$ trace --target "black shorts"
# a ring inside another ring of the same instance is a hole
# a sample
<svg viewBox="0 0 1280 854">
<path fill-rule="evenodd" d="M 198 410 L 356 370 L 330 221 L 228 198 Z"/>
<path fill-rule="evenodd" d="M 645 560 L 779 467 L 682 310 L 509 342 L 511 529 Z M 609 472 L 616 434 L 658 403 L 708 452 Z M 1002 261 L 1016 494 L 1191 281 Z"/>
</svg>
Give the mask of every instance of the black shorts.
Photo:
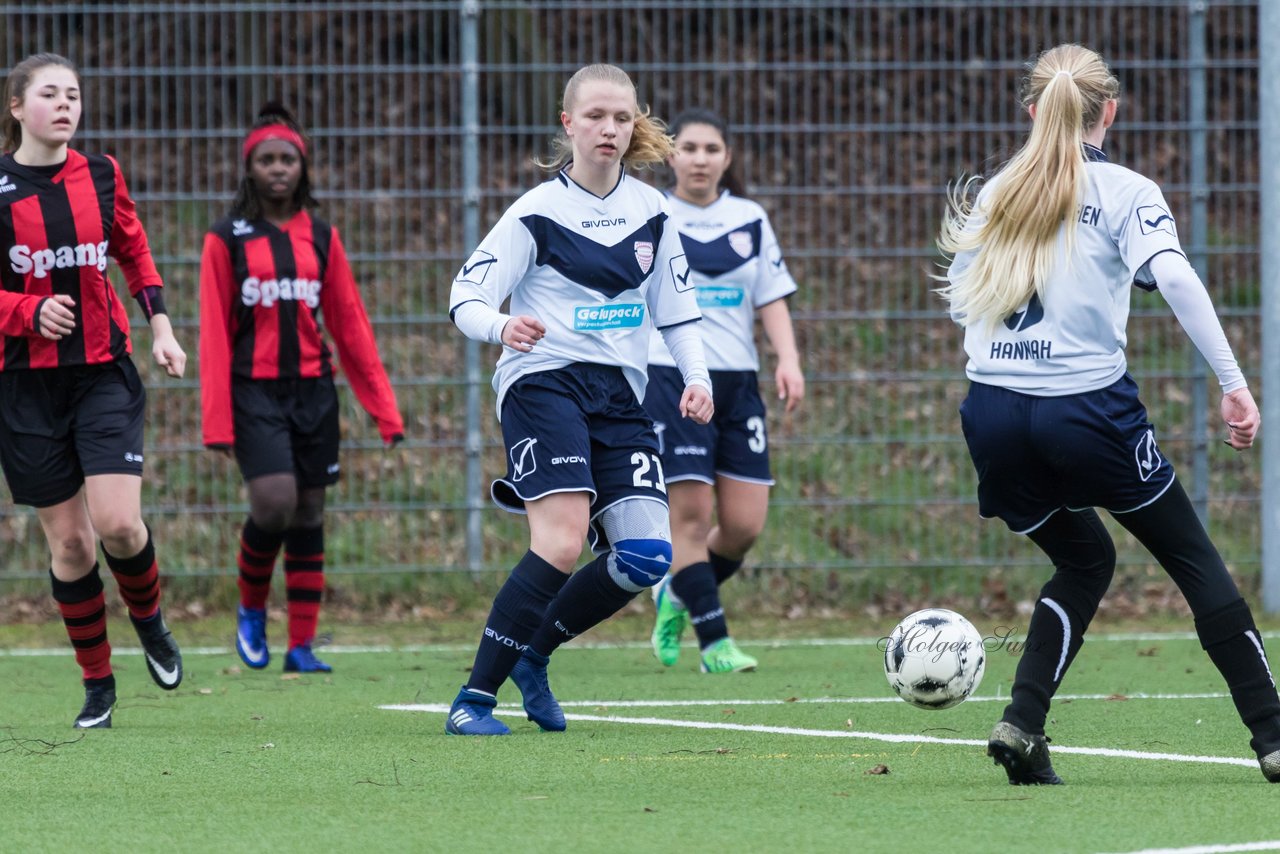
<svg viewBox="0 0 1280 854">
<path fill-rule="evenodd" d="M 651 366 L 644 407 L 653 419 L 668 483 L 695 481 L 715 485 L 717 476 L 773 486 L 770 468 L 764 403 L 759 394 L 757 372 L 711 370 L 715 412 L 711 423 L 701 425 L 680 415 L 679 403 L 685 387 L 680 370 L 667 366 Z"/>
<path fill-rule="evenodd" d="M 336 389 L 331 377 L 292 380 L 246 380 L 233 377 L 232 390 L 235 437 L 234 452 L 245 481 L 266 475 L 293 473 L 299 487 L 332 486 L 339 478 L 339 416 Z"/>
<path fill-rule="evenodd" d="M 1098 506 L 1114 514 L 1141 509 L 1159 498 L 1174 481 L 1174 470 L 1157 446 L 1154 429 L 1137 394 L 1137 385 L 1127 373 L 1112 385 L 1093 392 L 1056 397 L 1038 397 L 974 382 L 960 409 L 963 430 L 979 479 L 978 491 L 980 515 L 1000 518 L 1016 533 L 1030 533 L 1063 506 L 1074 511 Z"/>
<path fill-rule="evenodd" d="M 595 521 L 604 510 L 623 500 L 637 498 L 667 503 L 665 482 L 653 426 L 619 367 L 579 363 L 559 369 L 537 372 L 520 378 L 508 391 L 502 403 L 501 425 L 509 463 L 506 477 L 494 481 L 490 490 L 496 504 L 511 512 L 523 512 L 523 502 L 562 492 L 587 492 L 592 496 L 590 540 L 593 546 L 606 541 Z"/>
<path fill-rule="evenodd" d="M 112 363 L 0 372 L 0 462 L 15 503 L 41 508 L 57 505 L 77 495 L 86 476 L 109 474 L 141 475 L 143 467 L 143 439 L 146 393 L 132 360 L 126 357 Z"/>
</svg>

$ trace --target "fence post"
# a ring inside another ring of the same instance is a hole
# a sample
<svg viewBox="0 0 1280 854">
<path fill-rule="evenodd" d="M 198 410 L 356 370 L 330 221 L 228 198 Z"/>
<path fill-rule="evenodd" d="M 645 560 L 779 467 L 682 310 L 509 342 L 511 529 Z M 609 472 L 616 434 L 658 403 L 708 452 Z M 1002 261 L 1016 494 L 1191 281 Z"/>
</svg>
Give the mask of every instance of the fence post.
<svg viewBox="0 0 1280 854">
<path fill-rule="evenodd" d="M 1191 0 L 1188 18 L 1189 96 L 1188 115 L 1190 130 L 1190 186 L 1189 259 L 1203 281 L 1208 281 L 1207 245 L 1208 204 L 1207 93 L 1206 69 L 1207 51 L 1206 20 L 1207 0 Z M 1193 346 L 1190 353 L 1193 461 L 1193 487 L 1191 499 L 1201 522 L 1208 527 L 1209 495 L 1208 386 L 1203 358 Z"/>
<path fill-rule="evenodd" d="M 478 21 L 480 13 L 480 0 L 461 0 L 462 92 L 462 149 L 463 235 L 465 252 L 470 253 L 479 242 L 479 164 L 478 160 L 479 136 Z M 467 567 L 473 574 L 483 568 L 483 544 L 481 523 L 485 503 L 481 489 L 483 437 L 480 421 L 481 369 L 479 343 L 467 337 L 465 345 L 466 383 L 466 503 L 467 507 L 466 550 Z"/>
<path fill-rule="evenodd" d="M 1261 211 L 1259 237 L 1261 260 L 1261 287 L 1262 383 L 1263 423 L 1271 435 L 1262 439 L 1262 551 L 1263 607 L 1269 613 L 1280 611 L 1280 435 L 1275 434 L 1280 428 L 1280 161 L 1280 3 L 1263 0 L 1259 3 L 1258 38 L 1260 109 L 1260 189 Z"/>
</svg>

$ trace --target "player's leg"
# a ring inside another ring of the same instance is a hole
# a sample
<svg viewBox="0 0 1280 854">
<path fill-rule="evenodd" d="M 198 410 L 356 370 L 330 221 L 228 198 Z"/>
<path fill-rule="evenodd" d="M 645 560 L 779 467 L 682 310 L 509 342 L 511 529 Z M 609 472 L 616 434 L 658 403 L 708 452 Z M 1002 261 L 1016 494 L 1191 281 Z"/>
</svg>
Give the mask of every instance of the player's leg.
<svg viewBox="0 0 1280 854">
<path fill-rule="evenodd" d="M 161 594 L 156 551 L 149 527 L 143 522 L 141 514 L 141 476 L 126 474 L 86 475 L 85 482 L 85 498 L 92 526 L 101 541 L 106 562 L 115 579 L 142 647 L 148 671 L 157 685 L 166 690 L 178 688 L 183 676 L 182 659 L 178 646 L 165 621 L 160 606 Z"/>
<path fill-rule="evenodd" d="M 691 571 L 696 578 L 707 564 L 706 545 L 712 522 L 713 502 L 712 485 L 697 479 L 668 482 L 672 553 L 672 571 L 655 588 L 656 617 L 651 642 L 656 656 L 666 666 L 673 666 L 678 660 L 681 637 L 689 622 L 689 612 L 686 601 L 676 592 L 685 575 Z"/>
<path fill-rule="evenodd" d="M 324 539 L 323 516 L 326 486 L 314 486 L 299 489 L 296 509 L 292 523 L 284 537 L 284 563 L 289 641 L 284 666 L 285 672 L 331 672 L 331 666 L 314 655 L 313 646 L 325 587 L 324 570 Z"/>
<path fill-rule="evenodd" d="M 502 404 L 502 426 L 509 464 L 506 476 L 493 483 L 493 499 L 506 510 L 528 514 L 530 545 L 496 595 L 484 628 L 468 680 L 454 701 L 445 727 L 448 734 L 475 735 L 503 735 L 510 730 L 492 715 L 498 689 L 509 677 L 543 618 L 548 605 L 565 584 L 581 552 L 588 528 L 591 502 L 595 494 L 590 471 L 591 448 L 586 416 L 572 376 L 565 377 L 558 370 L 529 375 L 512 386 Z"/>
<path fill-rule="evenodd" d="M 547 611 L 548 605 L 566 585 L 587 533 L 591 492 L 552 493 L 523 503 L 530 523 L 530 548 L 516 565 L 495 598 L 482 635 L 469 678 L 452 707 L 445 730 L 451 734 L 474 735 L 506 734 L 510 730 L 492 716 L 498 689 L 519 665 Z M 529 676 L 545 683 L 545 659 L 540 673 Z"/>
<path fill-rule="evenodd" d="M 582 634 L 615 614 L 641 592 L 659 583 L 671 566 L 671 548 L 667 508 L 663 501 L 635 497 L 622 499 L 601 511 L 596 523 L 609 549 L 573 574 L 548 606 L 541 623 L 511 676 L 523 694 L 526 713 L 546 731 L 565 730 L 565 719 L 547 683 L 546 668 L 551 655 L 564 643 Z"/>
<path fill-rule="evenodd" d="M 126 358 L 84 376 L 74 411 L 73 431 L 78 459 L 84 474 L 84 493 L 90 521 L 102 544 L 106 562 L 113 575 L 143 649 L 147 669 L 157 685 L 166 690 L 178 688 L 183 674 L 181 653 L 162 615 L 158 563 L 152 534 L 141 514 L 141 494 L 146 393 L 131 361 Z"/>
<path fill-rule="evenodd" d="M 1261 635 L 1246 604 L 1196 514 L 1180 483 L 1175 480 L 1161 497 L 1149 505 L 1130 512 L 1113 514 L 1153 555 L 1183 592 L 1192 610 L 1200 643 L 1226 681 L 1239 715 L 1251 733 L 1251 745 L 1269 782 L 1280 782 L 1280 703 Z"/>
<path fill-rule="evenodd" d="M 1052 698 L 1083 643 L 1083 637 L 1114 574 L 1116 555 L 1112 540 L 1094 510 L 1072 512 L 1064 509 L 1055 513 L 1028 535 L 1054 563 L 1055 573 L 1042 588 L 1034 609 L 1007 707 L 988 744 L 988 754 L 1004 766 L 1011 784 L 1052 784 L 1061 782 L 1050 765 L 1044 726 Z"/>
<path fill-rule="evenodd" d="M 82 491 L 77 491 L 71 498 L 54 505 L 37 508 L 37 515 L 51 551 L 52 561 L 50 576 L 53 598 L 57 604 L 82 674 L 86 701 L 74 724 L 79 728 L 109 728 L 115 699 L 115 681 L 111 664 L 111 649 L 108 638 L 103 585 L 96 560 L 96 543 Z"/>
<path fill-rule="evenodd" d="M 70 385 L 63 370 L 0 372 L 0 465 L 15 503 L 34 507 L 51 553 L 50 579 L 53 598 L 57 604 L 83 677 L 85 703 L 75 722 L 77 727 L 110 727 L 115 688 L 107 630 L 103 587 L 96 558 L 96 541 L 84 501 L 83 478 L 71 432 Z"/>
<path fill-rule="evenodd" d="M 700 603 L 697 607 L 690 605 L 691 621 L 699 638 L 703 671 L 711 673 L 754 670 L 758 663 L 755 658 L 741 651 L 730 635 L 726 615 L 719 596 L 719 586 L 741 566 L 746 555 L 763 529 L 767 515 L 770 483 L 759 480 L 746 480 L 722 474 L 716 477 L 716 525 L 708 535 L 708 560 L 698 579 L 700 587 L 697 593 L 682 586 L 677 590 L 687 603 L 695 599 Z M 729 441 L 729 429 L 721 435 L 723 441 Z"/>
<path fill-rule="evenodd" d="M 241 529 L 237 558 L 239 600 L 236 615 L 236 650 L 242 661 L 253 669 L 264 669 L 271 661 L 267 633 L 267 602 L 276 563 L 297 508 L 298 486 L 289 419 L 290 387 L 269 381 L 234 380 L 232 386 L 233 416 L 235 428 L 234 455 L 246 487 L 249 503 L 249 512 Z"/>
<path fill-rule="evenodd" d="M 276 562 L 297 507 L 299 493 L 295 474 L 291 471 L 255 475 L 252 461 L 246 469 L 245 455 L 237 452 L 245 478 L 250 510 L 242 529 L 237 557 L 239 600 L 237 611 L 236 651 L 243 662 L 253 669 L 263 669 L 269 664 L 270 656 L 267 634 L 267 601 Z M 237 448 L 251 442 L 238 440 Z"/>
<path fill-rule="evenodd" d="M 649 381 L 643 406 L 653 422 L 670 505 L 673 558 L 671 572 L 652 589 L 656 613 L 651 642 L 655 655 L 664 666 L 672 666 L 678 661 L 681 637 L 688 624 L 689 616 L 682 600 L 674 591 L 673 582 L 682 571 L 707 563 L 706 538 L 711 529 L 717 421 L 702 426 L 681 416 L 679 406 L 684 387 L 683 377 L 677 368 L 664 366 L 649 366 Z M 719 372 L 712 372 L 713 386 L 719 382 Z"/>
<path fill-rule="evenodd" d="M 339 410 L 336 389 L 330 378 L 298 381 L 295 392 L 289 400 L 290 443 L 298 488 L 295 508 L 284 537 L 284 551 L 289 641 L 284 666 L 286 672 L 329 672 L 333 668 L 316 658 L 312 649 L 325 587 L 324 574 L 324 538 L 323 517 L 326 488 L 338 482 L 340 441 Z"/>
</svg>

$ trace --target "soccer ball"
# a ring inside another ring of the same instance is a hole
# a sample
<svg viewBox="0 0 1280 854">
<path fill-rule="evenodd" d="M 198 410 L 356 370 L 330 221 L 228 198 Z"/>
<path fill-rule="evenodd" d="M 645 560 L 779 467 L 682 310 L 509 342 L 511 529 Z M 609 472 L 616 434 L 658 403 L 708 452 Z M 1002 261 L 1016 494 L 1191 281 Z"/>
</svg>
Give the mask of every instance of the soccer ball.
<svg viewBox="0 0 1280 854">
<path fill-rule="evenodd" d="M 980 684 L 984 672 L 985 653 L 981 636 L 975 627 L 963 616 L 947 609 L 932 608 L 915 612 L 901 621 L 884 641 L 884 671 L 891 687 L 903 700 L 919 708 L 938 710 L 955 706 L 972 694 Z"/>
</svg>

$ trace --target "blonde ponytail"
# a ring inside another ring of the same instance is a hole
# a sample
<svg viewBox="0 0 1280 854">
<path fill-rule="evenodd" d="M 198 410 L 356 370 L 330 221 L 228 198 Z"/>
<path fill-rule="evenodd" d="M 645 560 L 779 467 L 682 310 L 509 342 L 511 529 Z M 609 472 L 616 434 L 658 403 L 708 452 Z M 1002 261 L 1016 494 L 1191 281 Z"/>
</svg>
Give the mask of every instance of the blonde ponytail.
<svg viewBox="0 0 1280 854">
<path fill-rule="evenodd" d="M 1024 102 L 1037 108 L 1029 137 L 1020 151 L 998 173 L 979 203 L 970 200 L 971 179 L 952 189 L 937 242 L 944 254 L 975 253 L 972 261 L 938 292 L 949 304 L 952 315 L 964 325 L 982 322 L 990 329 L 1037 294 L 1041 296 L 1059 250 L 1060 233 L 1066 258 L 1071 258 L 1076 232 L 1076 212 L 1086 184 L 1082 135 L 1101 121 L 1103 106 L 1118 94 L 1118 83 L 1097 53 L 1078 45 L 1061 45 L 1043 53 L 1030 70 Z"/>
</svg>

